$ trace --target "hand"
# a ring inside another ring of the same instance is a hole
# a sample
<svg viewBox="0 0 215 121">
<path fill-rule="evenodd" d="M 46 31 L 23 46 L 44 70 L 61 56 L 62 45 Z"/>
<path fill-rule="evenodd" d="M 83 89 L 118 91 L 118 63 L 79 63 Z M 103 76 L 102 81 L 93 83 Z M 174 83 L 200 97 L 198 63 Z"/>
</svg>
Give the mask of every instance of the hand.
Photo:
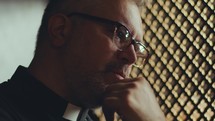
<svg viewBox="0 0 215 121">
<path fill-rule="evenodd" d="M 109 85 L 106 89 L 106 98 L 105 96 L 104 101 L 103 110 L 107 121 L 113 121 L 113 116 L 115 110 L 119 115 L 120 115 L 123 120 L 124 121 L 165 121 L 165 118 L 158 104 L 153 91 L 150 86 L 148 82 L 142 78 L 137 78 L 135 79 L 124 79 L 119 81 L 119 82 Z"/>
</svg>

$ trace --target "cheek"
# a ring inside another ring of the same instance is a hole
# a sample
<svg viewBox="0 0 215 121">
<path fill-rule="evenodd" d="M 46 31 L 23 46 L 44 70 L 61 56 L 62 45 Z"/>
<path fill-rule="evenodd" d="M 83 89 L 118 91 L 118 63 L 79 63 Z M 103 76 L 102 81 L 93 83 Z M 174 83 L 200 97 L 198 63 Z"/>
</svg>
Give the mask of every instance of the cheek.
<svg viewBox="0 0 215 121">
<path fill-rule="evenodd" d="M 81 43 L 80 47 L 82 51 L 80 52 L 81 60 L 80 58 L 82 68 L 87 71 L 88 70 L 96 71 L 104 69 L 107 63 L 108 63 L 114 59 L 114 54 L 116 50 L 116 48 L 113 43 L 111 37 L 107 34 L 107 30 L 105 30 L 101 27 L 98 26 L 96 29 L 95 26 L 94 26 L 90 24 L 86 27 L 88 28 L 82 28 L 82 35 L 83 36 L 79 37 L 79 41 L 81 41 Z M 93 28 L 94 27 L 94 29 L 88 30 L 89 28 Z"/>
<path fill-rule="evenodd" d="M 114 57 L 114 54 L 115 50 L 113 46 L 112 40 L 110 40 L 110 38 L 103 36 L 96 38 L 92 40 L 91 39 L 90 45 L 89 43 L 86 51 L 86 56 L 89 64 L 91 64 L 96 68 L 103 69 L 105 65 L 111 61 L 113 61 Z"/>
</svg>

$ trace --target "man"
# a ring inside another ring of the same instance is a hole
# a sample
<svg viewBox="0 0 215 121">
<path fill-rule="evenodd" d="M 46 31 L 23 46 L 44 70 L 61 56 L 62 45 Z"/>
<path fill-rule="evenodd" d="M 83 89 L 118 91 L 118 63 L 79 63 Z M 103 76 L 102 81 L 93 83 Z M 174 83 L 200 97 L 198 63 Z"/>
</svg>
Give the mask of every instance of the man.
<svg viewBox="0 0 215 121">
<path fill-rule="evenodd" d="M 140 42 L 143 37 L 143 33 L 141 27 L 141 20 L 138 8 L 142 1 L 128 0 L 51 0 L 46 8 L 38 35 L 36 51 L 33 60 L 28 68 L 25 68 L 20 66 L 9 81 L 0 85 L 0 121 L 7 121 L 76 121 L 89 121 L 94 120 L 89 110 L 101 106 L 108 121 L 113 121 L 114 111 L 121 117 L 123 121 L 160 121 L 165 120 L 164 116 L 157 102 L 150 86 L 145 78 L 129 78 L 129 72 L 139 56 L 144 60 L 147 56 L 147 51 L 144 45 Z"/>
</svg>

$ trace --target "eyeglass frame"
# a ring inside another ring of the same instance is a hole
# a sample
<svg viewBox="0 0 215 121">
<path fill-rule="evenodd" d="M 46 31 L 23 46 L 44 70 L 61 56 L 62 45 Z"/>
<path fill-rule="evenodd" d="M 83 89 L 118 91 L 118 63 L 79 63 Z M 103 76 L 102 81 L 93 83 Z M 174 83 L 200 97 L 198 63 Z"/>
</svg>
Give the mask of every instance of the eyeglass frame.
<svg viewBox="0 0 215 121">
<path fill-rule="evenodd" d="M 133 38 L 131 33 L 128 28 L 119 22 L 111 20 L 104 18 L 99 17 L 87 14 L 78 12 L 73 12 L 66 15 L 70 17 L 73 16 L 78 16 L 82 18 L 88 19 L 89 20 L 98 22 L 112 25 L 115 27 L 114 32 L 115 33 L 118 28 L 123 27 L 125 28 L 128 33 L 130 37 L 127 37 L 131 39 L 130 41 L 129 39 L 130 43 L 128 44 L 127 48 L 128 47 L 132 44 L 135 48 L 135 52 L 137 55 L 137 57 L 144 57 L 142 58 L 147 59 L 149 56 L 149 52 L 145 45 L 141 42 Z M 138 45 L 144 48 L 143 52 L 144 51 L 148 54 L 144 56 L 143 53 L 139 52 L 137 52 L 136 47 L 136 45 Z M 118 49 L 121 49 L 119 50 L 123 51 L 126 47 L 120 48 L 117 45 Z M 134 66 L 137 67 L 139 66 Z M 113 36 L 115 36 L 114 34 Z"/>
</svg>

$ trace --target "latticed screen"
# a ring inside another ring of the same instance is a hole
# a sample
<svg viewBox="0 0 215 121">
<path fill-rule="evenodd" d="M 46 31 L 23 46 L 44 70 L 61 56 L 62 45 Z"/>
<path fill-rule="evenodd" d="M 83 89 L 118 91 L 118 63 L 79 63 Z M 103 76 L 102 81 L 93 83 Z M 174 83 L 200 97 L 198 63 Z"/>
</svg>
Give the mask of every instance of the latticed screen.
<svg viewBox="0 0 215 121">
<path fill-rule="evenodd" d="M 133 69 L 133 73 L 130 75 L 137 76 L 145 76 L 149 81 L 153 87 L 162 109 L 164 112 L 168 121 L 215 121 L 215 7 L 215 0 L 152 0 L 147 7 L 146 11 L 143 15 L 143 29 L 145 30 L 144 37 L 144 41 L 151 53 L 151 57 L 146 65 L 143 69 Z"/>
</svg>

